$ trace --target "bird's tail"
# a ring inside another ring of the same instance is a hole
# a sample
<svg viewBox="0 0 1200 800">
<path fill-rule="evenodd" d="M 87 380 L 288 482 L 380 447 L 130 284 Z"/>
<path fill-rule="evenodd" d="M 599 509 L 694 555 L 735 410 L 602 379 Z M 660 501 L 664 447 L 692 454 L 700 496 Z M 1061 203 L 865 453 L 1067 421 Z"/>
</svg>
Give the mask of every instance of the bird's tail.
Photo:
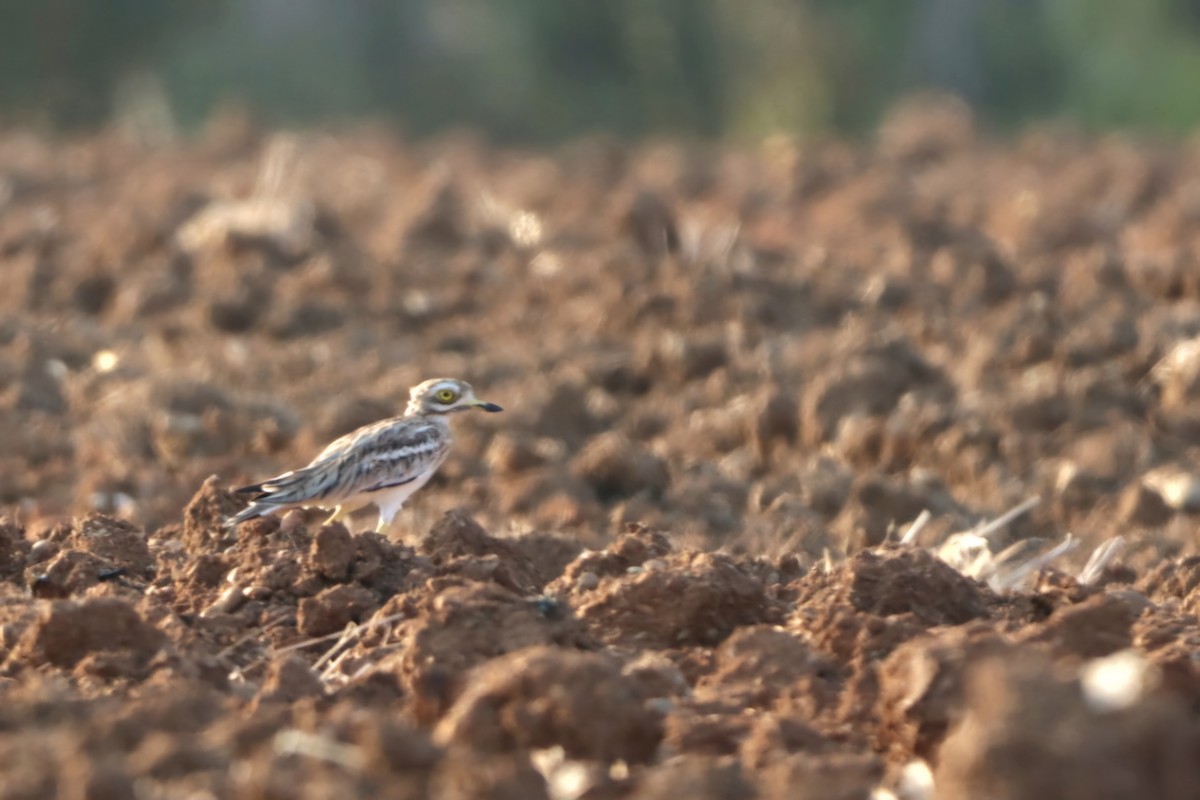
<svg viewBox="0 0 1200 800">
<path fill-rule="evenodd" d="M 226 517 L 223 523 L 223 527 L 227 530 L 231 530 L 241 523 L 264 515 L 274 510 L 257 502 L 253 502 L 244 509 L 233 515 Z"/>
<path fill-rule="evenodd" d="M 295 499 L 292 495 L 302 485 L 308 473 L 301 470 L 286 473 L 261 483 L 244 486 L 235 490 L 236 494 L 252 495 L 252 501 L 246 508 L 235 514 L 226 518 L 223 526 L 230 531 L 239 524 L 248 520 L 271 514 L 294 503 Z"/>
</svg>

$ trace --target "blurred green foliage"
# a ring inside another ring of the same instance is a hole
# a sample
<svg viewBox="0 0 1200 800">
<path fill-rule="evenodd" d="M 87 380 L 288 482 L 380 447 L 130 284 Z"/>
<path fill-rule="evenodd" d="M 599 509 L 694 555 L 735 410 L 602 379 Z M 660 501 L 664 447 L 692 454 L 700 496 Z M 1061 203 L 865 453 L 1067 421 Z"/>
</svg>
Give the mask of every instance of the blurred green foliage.
<svg viewBox="0 0 1200 800">
<path fill-rule="evenodd" d="M 202 23 L 213 4 L 199 0 L 175 0 L 161 3 L 138 0 L 105 0 L 99 3 L 80 0 L 0 0 L 0 113 L 28 116 L 63 127 L 93 124 L 108 116 L 114 86 L 119 77 L 141 66 L 150 67 L 170 60 L 169 43 Z"/>
<path fill-rule="evenodd" d="M 105 123 L 113 114 L 113 99 L 131 75 L 157 77 L 178 120 L 196 125 L 227 99 L 245 102 L 272 121 L 309 123 L 368 115 L 398 119 L 416 135 L 458 125 L 475 126 L 504 141 L 548 141 L 599 129 L 627 135 L 758 136 L 773 132 L 856 132 L 869 129 L 895 98 L 919 87 L 945 88 L 964 96 L 993 126 L 1007 127 L 1045 116 L 1071 117 L 1089 125 L 1184 131 L 1200 121 L 1200 0 L 535 0 L 362 0 L 341 4 L 312 0 L 0 0 L 0 114 L 66 128 Z"/>
</svg>

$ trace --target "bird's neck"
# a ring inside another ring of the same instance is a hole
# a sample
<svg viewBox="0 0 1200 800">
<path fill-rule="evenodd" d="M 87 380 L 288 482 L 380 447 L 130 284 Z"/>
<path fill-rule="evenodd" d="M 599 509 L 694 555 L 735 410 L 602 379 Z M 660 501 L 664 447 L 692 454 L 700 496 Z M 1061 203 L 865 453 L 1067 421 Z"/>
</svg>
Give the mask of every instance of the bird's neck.
<svg viewBox="0 0 1200 800">
<path fill-rule="evenodd" d="M 427 422 L 435 424 L 444 427 L 449 427 L 448 415 L 441 413 L 431 413 L 419 405 L 410 403 L 406 409 L 405 413 L 405 417 L 412 418 L 419 418 Z"/>
</svg>

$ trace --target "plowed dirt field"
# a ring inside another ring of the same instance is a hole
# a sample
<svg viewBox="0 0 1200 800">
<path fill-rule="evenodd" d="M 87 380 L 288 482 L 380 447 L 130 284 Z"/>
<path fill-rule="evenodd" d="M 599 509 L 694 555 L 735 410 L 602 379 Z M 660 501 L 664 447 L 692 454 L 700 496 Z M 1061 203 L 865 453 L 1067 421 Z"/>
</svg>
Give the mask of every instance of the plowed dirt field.
<svg viewBox="0 0 1200 800">
<path fill-rule="evenodd" d="M 381 129 L 270 135 L 231 115 L 192 142 L 150 147 L 114 133 L 56 141 L 9 129 L 0 138 L 0 798 L 821 798 L 1194 798 L 1200 795 L 1200 337 L 1200 151 L 1194 145 L 1049 128 L 993 141 L 954 105 L 916 102 L 896 110 L 868 142 L 770 142 L 756 149 L 588 139 L 539 153 L 497 149 L 466 133 L 414 144 Z M 409 385 L 437 375 L 465 378 L 506 413 L 460 417 L 451 459 L 382 537 L 369 513 L 344 526 L 303 511 L 222 529 L 242 503 L 229 489 L 305 463 L 334 436 L 403 410 Z"/>
</svg>

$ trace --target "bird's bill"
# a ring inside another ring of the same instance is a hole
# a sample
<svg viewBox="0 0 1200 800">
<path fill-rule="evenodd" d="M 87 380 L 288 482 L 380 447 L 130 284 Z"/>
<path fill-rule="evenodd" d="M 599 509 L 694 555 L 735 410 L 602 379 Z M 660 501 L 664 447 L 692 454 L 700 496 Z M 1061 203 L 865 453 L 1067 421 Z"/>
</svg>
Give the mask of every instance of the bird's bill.
<svg viewBox="0 0 1200 800">
<path fill-rule="evenodd" d="M 502 407 L 494 403 L 476 400 L 472 405 L 490 413 L 494 413 L 503 411 Z"/>
</svg>

